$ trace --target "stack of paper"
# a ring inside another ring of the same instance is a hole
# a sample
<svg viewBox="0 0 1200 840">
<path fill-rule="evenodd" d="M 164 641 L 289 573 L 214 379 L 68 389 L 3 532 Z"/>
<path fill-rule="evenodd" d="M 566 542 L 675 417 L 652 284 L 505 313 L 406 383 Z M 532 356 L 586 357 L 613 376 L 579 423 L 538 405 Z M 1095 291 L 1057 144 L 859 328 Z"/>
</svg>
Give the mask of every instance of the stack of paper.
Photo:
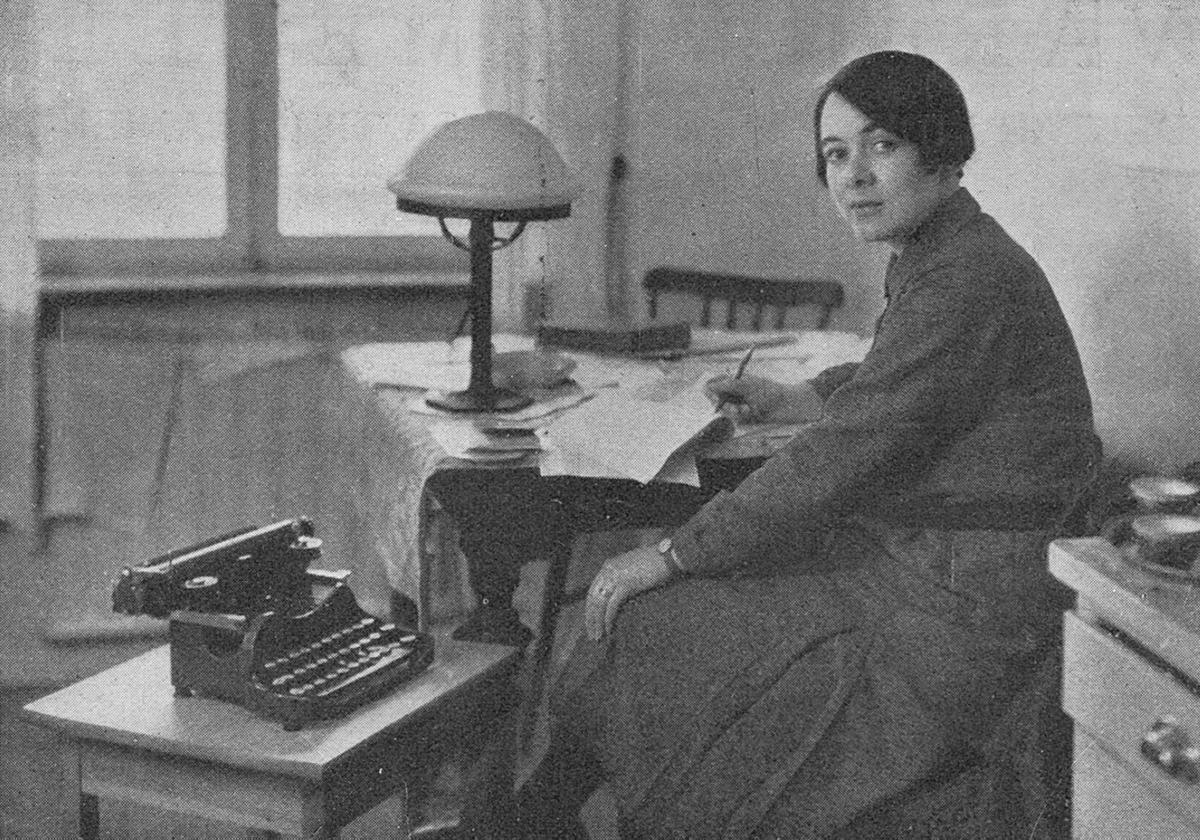
<svg viewBox="0 0 1200 840">
<path fill-rule="evenodd" d="M 482 461 L 503 461 L 516 459 L 541 450 L 540 440 L 533 431 L 516 428 L 486 428 L 468 420 L 445 420 L 432 425 L 430 430 L 432 435 L 450 456 L 467 460 Z"/>
</svg>

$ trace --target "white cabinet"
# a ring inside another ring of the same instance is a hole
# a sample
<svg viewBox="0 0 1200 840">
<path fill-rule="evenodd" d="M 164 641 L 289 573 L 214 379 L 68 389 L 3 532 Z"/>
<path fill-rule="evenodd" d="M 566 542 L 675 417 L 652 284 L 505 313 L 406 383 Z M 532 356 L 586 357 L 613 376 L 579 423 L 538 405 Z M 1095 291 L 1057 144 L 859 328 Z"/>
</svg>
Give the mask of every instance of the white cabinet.
<svg viewBox="0 0 1200 840">
<path fill-rule="evenodd" d="M 1063 707 L 1075 723 L 1073 836 L 1080 839 L 1137 837 L 1146 840 L 1200 837 L 1200 586 L 1161 578 L 1127 563 L 1108 543 L 1098 538 L 1056 541 L 1050 548 L 1050 567 L 1055 576 L 1077 592 L 1077 607 L 1065 615 Z"/>
</svg>

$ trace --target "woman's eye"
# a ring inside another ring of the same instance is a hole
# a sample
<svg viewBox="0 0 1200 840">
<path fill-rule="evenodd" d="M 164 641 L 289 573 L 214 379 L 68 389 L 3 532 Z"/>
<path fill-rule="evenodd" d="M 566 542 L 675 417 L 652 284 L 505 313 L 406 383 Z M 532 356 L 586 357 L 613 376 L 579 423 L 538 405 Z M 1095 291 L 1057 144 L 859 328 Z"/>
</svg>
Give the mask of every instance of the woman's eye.
<svg viewBox="0 0 1200 840">
<path fill-rule="evenodd" d="M 825 150 L 824 155 L 825 160 L 830 163 L 842 161 L 846 156 L 846 150 L 839 148 L 833 148 Z"/>
<path fill-rule="evenodd" d="M 881 153 L 885 153 L 893 151 L 898 145 L 895 140 L 887 139 L 879 139 L 873 144 L 875 151 Z"/>
</svg>

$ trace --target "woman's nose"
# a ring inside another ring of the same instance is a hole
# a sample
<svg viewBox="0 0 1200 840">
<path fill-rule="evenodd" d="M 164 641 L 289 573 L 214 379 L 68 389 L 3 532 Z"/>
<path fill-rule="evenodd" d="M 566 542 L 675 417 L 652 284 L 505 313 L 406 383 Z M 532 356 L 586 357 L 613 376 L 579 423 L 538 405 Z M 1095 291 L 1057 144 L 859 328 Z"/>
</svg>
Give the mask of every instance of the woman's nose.
<svg viewBox="0 0 1200 840">
<path fill-rule="evenodd" d="M 864 155 L 856 154 L 851 154 L 846 169 L 846 175 L 849 185 L 857 187 L 871 184 L 874 177 L 870 162 Z"/>
</svg>

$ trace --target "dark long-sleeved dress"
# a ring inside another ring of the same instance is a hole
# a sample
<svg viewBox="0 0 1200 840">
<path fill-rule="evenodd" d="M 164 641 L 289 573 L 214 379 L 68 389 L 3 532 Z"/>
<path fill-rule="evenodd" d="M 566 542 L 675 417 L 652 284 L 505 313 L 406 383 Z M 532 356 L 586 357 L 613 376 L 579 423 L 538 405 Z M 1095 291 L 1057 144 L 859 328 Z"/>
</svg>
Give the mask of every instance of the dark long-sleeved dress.
<svg viewBox="0 0 1200 840">
<path fill-rule="evenodd" d="M 1073 338 L 1048 282 L 1034 260 L 961 188 L 940 207 L 886 271 L 887 302 L 871 349 L 861 365 L 830 377 L 823 416 L 735 489 L 716 496 L 674 535 L 678 556 L 690 576 L 625 603 L 609 639 L 581 650 L 560 686 L 555 706 L 561 722 L 586 738 L 601 759 L 625 822 L 647 838 L 823 837 L 869 807 L 934 772 L 948 757 L 983 743 L 1023 672 L 1042 652 L 1058 620 L 1062 597 L 1046 570 L 1044 547 L 1085 485 L 1098 457 L 1090 398 Z"/>
</svg>

